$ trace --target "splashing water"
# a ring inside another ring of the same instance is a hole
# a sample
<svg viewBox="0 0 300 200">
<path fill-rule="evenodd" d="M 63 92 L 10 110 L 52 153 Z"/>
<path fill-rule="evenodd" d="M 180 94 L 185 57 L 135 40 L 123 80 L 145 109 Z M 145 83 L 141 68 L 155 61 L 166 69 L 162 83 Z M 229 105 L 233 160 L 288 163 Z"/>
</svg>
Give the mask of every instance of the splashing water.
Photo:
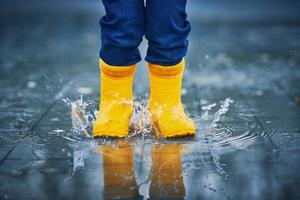
<svg viewBox="0 0 300 200">
<path fill-rule="evenodd" d="M 217 105 L 215 104 L 217 103 L 211 103 L 213 104 L 206 105 L 201 107 L 201 109 L 205 112 L 203 113 L 205 114 L 201 115 L 201 119 L 208 119 L 208 115 L 210 110 Z"/>
<path fill-rule="evenodd" d="M 138 135 L 142 135 L 142 136 L 144 140 L 146 136 L 147 137 L 151 136 L 152 129 L 151 125 L 151 121 L 150 117 L 151 117 L 148 107 L 148 102 L 145 100 L 140 101 L 142 102 L 135 102 L 133 103 L 134 111 L 130 121 L 131 132 L 130 137 L 132 137 Z"/>
<path fill-rule="evenodd" d="M 87 130 L 88 124 L 88 117 L 86 114 L 85 110 L 87 105 L 83 100 L 82 94 L 81 97 L 78 101 L 77 99 L 76 101 L 71 103 L 71 110 L 72 126 L 74 131 L 79 132 L 77 131 L 81 131 L 88 137 L 92 137 L 88 134 Z"/>
<path fill-rule="evenodd" d="M 95 120 L 95 116 L 97 116 L 97 111 L 92 112 L 88 111 L 86 111 L 88 106 L 91 106 L 91 104 L 87 102 L 84 101 L 82 95 L 81 95 L 80 99 L 78 99 L 74 101 L 72 101 L 66 98 L 62 99 L 71 109 L 71 114 L 72 128 L 70 131 L 63 135 L 64 138 L 72 142 L 78 142 L 82 141 L 83 138 L 90 138 L 92 137 L 88 130 L 91 128 Z"/>
<path fill-rule="evenodd" d="M 95 110 L 89 111 L 87 113 L 86 108 L 91 105 L 84 101 L 82 96 L 78 99 L 73 102 L 67 99 L 64 99 L 64 102 L 67 102 L 71 107 L 72 130 L 78 135 L 84 133 L 85 137 L 92 138 L 91 134 L 88 133 L 88 129 L 92 126 L 99 111 Z M 142 135 L 144 139 L 146 137 L 151 137 L 152 133 L 151 120 L 151 115 L 147 105 L 149 101 L 144 100 L 140 101 L 134 101 L 133 103 L 129 102 L 133 105 L 134 110 L 130 122 L 130 130 L 129 137 L 133 137 L 138 135 Z M 222 115 L 225 115 L 229 108 L 229 105 L 234 102 L 231 98 L 227 98 L 221 105 L 219 110 L 215 113 L 212 121 L 209 128 L 209 132 L 213 132 L 221 118 Z M 201 115 L 201 119 L 208 119 L 209 111 L 218 104 L 213 103 L 204 106 L 203 105 L 201 109 L 205 112 Z M 128 103 L 127 101 L 124 103 Z"/>
<path fill-rule="evenodd" d="M 70 147 L 71 147 L 73 154 L 72 152 L 73 162 L 72 160 L 73 168 L 73 172 L 70 177 L 66 177 L 65 181 L 69 181 L 76 172 L 83 169 L 85 166 L 85 160 L 88 158 L 98 145 L 94 140 L 86 140 L 93 137 L 89 134 L 89 130 L 90 130 L 93 124 L 98 113 L 98 110 L 88 110 L 88 106 L 94 106 L 94 104 L 84 100 L 82 94 L 78 100 L 72 101 L 66 98 L 62 99 L 70 108 L 70 114 L 72 125 L 71 131 L 66 131 L 62 134 L 61 134 L 63 138 L 67 140 Z"/>
<path fill-rule="evenodd" d="M 232 124 L 227 122 L 223 122 L 222 118 L 228 112 L 230 105 L 234 102 L 231 98 L 227 98 L 220 103 L 220 108 L 214 112 L 211 111 L 217 107 L 217 103 L 211 103 L 207 102 L 201 107 L 202 115 L 198 118 L 210 123 L 205 127 L 201 122 L 201 128 L 200 132 L 196 134 L 196 140 L 188 140 L 187 143 L 189 149 L 193 149 L 190 153 L 186 154 L 183 160 L 184 170 L 185 172 L 191 169 L 203 170 L 203 166 L 214 166 L 216 171 L 225 181 L 229 177 L 223 168 L 224 167 L 220 160 L 220 154 L 237 149 L 241 149 L 245 148 L 254 142 L 257 137 L 257 131 L 255 126 L 249 126 L 250 130 L 242 130 Z M 72 130 L 69 134 L 67 131 L 60 133 L 64 138 L 71 142 L 70 145 L 74 151 L 73 158 L 74 165 L 73 168 L 74 172 L 84 167 L 84 161 L 100 142 L 101 145 L 111 141 L 104 138 L 96 141 L 92 140 L 88 140 L 84 139 L 92 137 L 88 132 L 92 126 L 98 113 L 98 112 L 94 110 L 94 102 L 84 101 L 82 95 L 79 100 L 71 101 L 65 98 L 64 100 L 71 108 Z M 148 104 L 147 100 L 140 100 L 142 101 L 132 103 L 134 108 L 133 114 L 130 121 L 130 132 L 127 140 L 131 140 L 132 138 L 142 136 L 142 142 L 135 145 L 139 144 L 143 145 L 150 142 L 150 144 L 155 143 L 153 131 L 153 127 L 151 125 L 151 118 L 147 104 Z M 91 145 L 86 145 L 85 143 L 89 143 Z M 183 143 L 187 142 L 179 140 Z"/>
<path fill-rule="evenodd" d="M 214 114 L 214 118 L 210 125 L 209 130 L 211 132 L 213 132 L 213 128 L 217 127 L 217 123 L 219 122 L 222 115 L 226 114 L 227 110 L 228 111 L 230 103 L 231 103 L 235 102 L 229 97 L 230 98 L 226 98 L 225 100 L 221 105 L 219 110 Z"/>
<path fill-rule="evenodd" d="M 216 168 L 218 174 L 222 176 L 225 179 L 223 180 L 228 180 L 228 176 L 224 169 L 223 169 L 222 165 L 219 160 L 220 160 L 219 154 L 217 153 L 216 148 L 214 145 L 215 140 L 214 135 L 214 129 L 218 126 L 218 122 L 220 122 L 221 118 L 221 116 L 226 114 L 229 108 L 231 102 L 232 104 L 233 102 L 234 101 L 230 98 L 226 98 L 222 104 L 221 103 L 220 108 L 214 115 L 214 117 L 211 123 L 208 128 L 208 130 L 206 133 L 206 138 L 208 146 L 208 150 L 211 155 L 211 157 Z M 210 110 L 212 106 L 209 107 L 209 111 Z M 215 106 L 214 103 L 213 106 Z"/>
</svg>

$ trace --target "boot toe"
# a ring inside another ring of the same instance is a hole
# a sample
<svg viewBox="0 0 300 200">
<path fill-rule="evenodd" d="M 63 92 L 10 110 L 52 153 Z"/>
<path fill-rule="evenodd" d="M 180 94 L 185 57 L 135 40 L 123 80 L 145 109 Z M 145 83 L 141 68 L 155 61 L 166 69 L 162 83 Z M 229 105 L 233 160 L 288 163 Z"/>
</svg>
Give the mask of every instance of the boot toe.
<svg viewBox="0 0 300 200">
<path fill-rule="evenodd" d="M 154 125 L 158 127 L 157 130 L 160 132 L 156 134 L 159 135 L 160 135 L 165 138 L 178 137 L 186 136 L 190 136 L 194 135 L 196 131 L 196 127 L 194 121 L 188 117 L 186 116 L 181 116 L 183 117 L 169 118 L 164 117 L 166 118 L 160 117 L 162 118 L 156 118 Z"/>
<path fill-rule="evenodd" d="M 93 127 L 93 136 L 96 137 L 101 137 L 105 136 L 112 137 L 123 138 L 127 136 L 128 136 L 129 125 L 127 124 L 130 124 L 123 121 L 113 120 L 103 121 L 105 122 L 96 120 L 96 121 Z"/>
<path fill-rule="evenodd" d="M 196 130 L 194 122 L 191 120 L 187 120 L 183 121 L 176 121 L 164 127 L 163 125 L 161 132 L 163 137 L 166 138 L 177 137 L 186 136 L 190 136 L 194 135 Z"/>
</svg>

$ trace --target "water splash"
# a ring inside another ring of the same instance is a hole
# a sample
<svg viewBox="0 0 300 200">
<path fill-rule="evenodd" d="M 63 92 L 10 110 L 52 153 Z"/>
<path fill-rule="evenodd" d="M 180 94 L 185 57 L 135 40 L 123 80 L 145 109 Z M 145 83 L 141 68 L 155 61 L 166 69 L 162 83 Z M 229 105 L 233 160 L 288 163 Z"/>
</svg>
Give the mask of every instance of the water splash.
<svg viewBox="0 0 300 200">
<path fill-rule="evenodd" d="M 95 104 L 84 100 L 82 94 L 78 100 L 72 101 L 66 98 L 62 99 L 70 108 L 70 114 L 72 125 L 71 129 L 68 131 L 60 132 L 61 136 L 68 141 L 68 144 L 72 150 L 72 155 L 73 159 L 72 162 L 73 168 L 73 172 L 71 176 L 66 178 L 65 181 L 70 180 L 75 173 L 85 167 L 85 159 L 87 159 L 94 150 L 98 144 L 94 141 L 88 139 L 93 137 L 89 134 L 89 130 L 90 130 L 95 120 L 95 116 L 97 116 L 97 111 L 89 109 L 88 111 L 88 107 L 93 106 Z"/>
<path fill-rule="evenodd" d="M 228 180 L 228 176 L 226 172 L 223 168 L 222 165 L 219 160 L 220 160 L 220 157 L 216 150 L 215 151 L 216 147 L 214 145 L 215 138 L 214 135 L 214 130 L 218 125 L 221 119 L 221 116 L 226 114 L 229 108 L 230 103 L 233 103 L 233 100 L 230 98 L 226 98 L 224 102 L 221 104 L 220 108 L 214 115 L 214 117 L 209 127 L 208 126 L 208 130 L 206 133 L 206 138 L 208 146 L 208 149 L 211 155 L 212 160 L 215 165 L 218 174 L 219 174 L 225 179 L 223 180 Z"/>
<path fill-rule="evenodd" d="M 130 121 L 130 132 L 131 132 L 129 136 L 131 137 L 139 135 L 141 135 L 144 140 L 147 137 L 151 137 L 152 132 L 151 121 L 151 115 L 148 108 L 148 101 L 144 100 L 140 101 L 134 101 L 133 105 L 134 109 L 134 111 Z"/>
<path fill-rule="evenodd" d="M 61 136 L 72 142 L 79 142 L 83 140 L 81 139 L 88 138 L 92 138 L 91 134 L 89 132 L 95 120 L 95 116 L 97 116 L 97 111 L 87 111 L 87 107 L 92 105 L 90 103 L 83 100 L 83 96 L 81 94 L 80 98 L 74 101 L 70 101 L 72 100 L 66 98 L 62 99 L 70 108 L 71 112 L 70 113 L 72 124 L 72 129 Z"/>
<path fill-rule="evenodd" d="M 216 110 L 218 103 L 201 102 L 202 106 L 202 114 L 195 119 L 199 127 L 195 140 L 179 140 L 180 142 L 187 145 L 189 150 L 186 151 L 183 159 L 184 173 L 192 169 L 196 169 L 200 170 L 207 169 L 213 170 L 212 166 L 225 181 L 229 177 L 224 169 L 224 165 L 220 161 L 220 155 L 225 152 L 243 149 L 250 145 L 255 141 L 259 134 L 256 125 L 249 123 L 244 129 L 231 122 L 225 122 L 223 118 L 227 113 L 230 107 L 234 102 L 231 98 L 227 98 L 220 103 L 220 108 Z M 84 160 L 97 145 L 102 144 L 115 143 L 105 138 L 96 140 L 86 140 L 92 136 L 88 132 L 92 126 L 98 113 L 94 108 L 95 102 L 84 101 L 82 95 L 79 100 L 72 101 L 64 99 L 71 108 L 72 128 L 71 132 L 66 131 L 60 133 L 63 138 L 67 139 L 70 143 L 74 152 L 73 159 L 74 165 L 73 170 L 75 171 L 84 167 Z M 134 110 L 130 122 L 130 132 L 127 140 L 139 141 L 134 145 L 139 145 L 152 144 L 157 142 L 154 138 L 153 130 L 151 126 L 151 116 L 149 112 L 147 99 L 132 103 Z M 89 148 L 83 148 L 83 142 L 90 143 Z M 160 141 L 161 144 L 169 141 Z M 142 140 L 137 139 L 142 137 Z"/>
<path fill-rule="evenodd" d="M 69 99 L 63 99 L 71 108 L 72 130 L 77 136 L 82 135 L 86 136 L 84 137 L 92 138 L 92 135 L 89 131 L 93 125 L 98 114 L 98 110 L 88 110 L 87 107 L 94 107 L 94 102 L 89 103 L 83 100 L 82 94 L 80 98 L 74 101 L 70 101 Z M 124 100 L 122 103 L 131 104 L 133 107 L 133 113 L 130 122 L 129 138 L 136 137 L 134 136 L 142 135 L 142 137 L 147 137 L 151 134 L 150 115 L 147 104 L 149 103 L 145 100 L 132 102 Z"/>
<path fill-rule="evenodd" d="M 87 130 L 89 119 L 89 115 L 87 115 L 85 110 L 87 105 L 83 100 L 82 94 L 81 97 L 78 101 L 77 99 L 76 101 L 71 103 L 71 110 L 72 126 L 74 131 L 78 132 L 82 132 L 84 133 L 86 137 L 90 138 L 91 137 L 88 133 Z"/>
<path fill-rule="evenodd" d="M 214 118 L 210 125 L 209 130 L 209 132 L 213 132 L 213 130 L 216 126 L 217 128 L 217 123 L 219 122 L 222 115 L 226 114 L 227 110 L 228 111 L 230 103 L 231 103 L 235 102 L 229 97 L 230 98 L 226 98 L 224 102 L 221 105 L 219 110 L 214 114 Z"/>
<path fill-rule="evenodd" d="M 208 119 L 208 115 L 210 110 L 217 105 L 215 104 L 217 103 L 211 103 L 213 104 L 206 105 L 201 107 L 201 109 L 205 112 L 201 115 L 201 119 Z"/>
</svg>

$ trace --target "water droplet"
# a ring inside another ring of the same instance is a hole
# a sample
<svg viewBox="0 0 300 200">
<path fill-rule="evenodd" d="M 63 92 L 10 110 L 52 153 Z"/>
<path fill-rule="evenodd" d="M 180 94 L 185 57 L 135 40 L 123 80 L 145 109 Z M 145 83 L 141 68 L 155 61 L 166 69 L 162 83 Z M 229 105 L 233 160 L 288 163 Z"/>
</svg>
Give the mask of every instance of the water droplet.
<svg viewBox="0 0 300 200">
<path fill-rule="evenodd" d="M 91 94 L 93 91 L 94 90 L 90 87 L 79 87 L 78 92 L 81 94 Z"/>
<path fill-rule="evenodd" d="M 31 89 L 36 88 L 37 84 L 35 81 L 28 81 L 27 83 L 27 87 Z"/>
<path fill-rule="evenodd" d="M 56 133 L 62 133 L 66 131 L 62 129 L 56 129 L 52 131 Z"/>
</svg>

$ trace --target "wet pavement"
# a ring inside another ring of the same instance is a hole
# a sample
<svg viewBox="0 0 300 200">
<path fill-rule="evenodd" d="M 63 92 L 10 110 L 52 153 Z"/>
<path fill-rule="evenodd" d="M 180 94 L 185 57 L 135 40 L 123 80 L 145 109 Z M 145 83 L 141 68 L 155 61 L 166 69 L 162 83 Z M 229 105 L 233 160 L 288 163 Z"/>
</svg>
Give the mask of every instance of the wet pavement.
<svg viewBox="0 0 300 200">
<path fill-rule="evenodd" d="M 193 28 L 190 38 L 190 45 L 183 85 L 183 102 L 189 114 L 196 122 L 198 131 L 195 138 L 184 138 L 168 140 L 156 140 L 151 132 L 146 114 L 149 88 L 148 78 L 145 62 L 139 62 L 134 84 L 135 104 L 135 112 L 132 118 L 132 130 L 129 138 L 120 140 L 89 138 L 92 123 L 97 111 L 99 95 L 99 81 L 98 62 L 99 34 L 98 19 L 104 14 L 99 1 L 80 2 L 58 1 L 51 3 L 44 1 L 37 3 L 7 2 L 1 6 L 0 19 L 0 121 L 0 199 L 267 199 L 299 199 L 300 168 L 300 24 L 295 17 L 294 9 L 285 9 L 288 14 L 267 12 L 265 19 L 258 5 L 258 15 L 243 15 L 238 21 L 231 12 L 215 13 L 213 4 L 204 1 L 201 14 L 197 14 L 198 1 L 191 1 L 188 8 Z M 143 41 L 140 50 L 145 55 L 147 41 Z"/>
</svg>

